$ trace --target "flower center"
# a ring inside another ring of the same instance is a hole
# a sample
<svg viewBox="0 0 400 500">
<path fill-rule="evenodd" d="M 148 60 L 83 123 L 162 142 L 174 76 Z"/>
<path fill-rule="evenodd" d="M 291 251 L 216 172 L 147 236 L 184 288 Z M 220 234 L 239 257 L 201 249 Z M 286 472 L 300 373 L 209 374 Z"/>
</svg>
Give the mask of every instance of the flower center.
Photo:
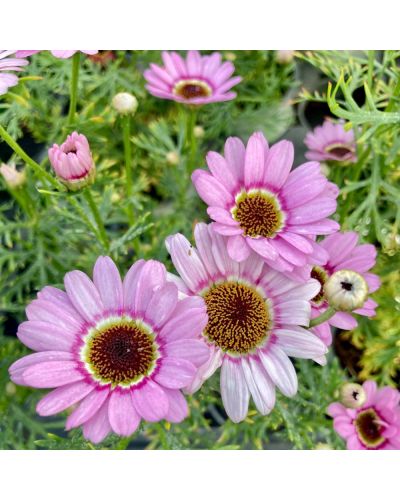
<svg viewBox="0 0 400 500">
<path fill-rule="evenodd" d="M 283 225 L 284 219 L 284 215 L 280 207 L 278 200 L 271 194 L 260 191 L 244 192 L 237 196 L 235 206 L 232 210 L 232 216 L 239 224 L 245 235 L 254 238 L 260 237 L 273 238 Z"/>
<path fill-rule="evenodd" d="M 228 281 L 215 285 L 205 293 L 204 298 L 206 303 L 209 320 L 204 334 L 209 341 L 217 345 L 224 351 L 236 355 L 249 353 L 262 344 L 267 337 L 271 326 L 271 314 L 266 301 L 257 290 L 246 284 L 231 281 Z"/>
<path fill-rule="evenodd" d="M 127 318 L 107 323 L 91 330 L 85 340 L 85 344 L 82 350 L 82 357 L 87 368 L 96 380 L 104 384 L 127 386 L 137 383 L 152 372 L 154 368 L 159 355 L 152 331 L 140 321 Z"/>
<path fill-rule="evenodd" d="M 364 445 L 369 448 L 375 448 L 382 444 L 386 439 L 381 435 L 383 428 L 379 423 L 379 418 L 376 412 L 371 408 L 366 410 L 359 413 L 356 418 L 355 423 L 357 431 L 359 438 Z"/>
<path fill-rule="evenodd" d="M 325 149 L 326 152 L 331 154 L 334 155 L 340 159 L 345 157 L 348 155 L 353 153 L 353 149 L 345 144 L 337 143 L 336 144 L 332 144 L 327 146 Z"/>
<path fill-rule="evenodd" d="M 201 80 L 193 79 L 186 80 L 181 80 L 177 82 L 174 86 L 173 91 L 174 94 L 186 99 L 190 99 L 202 97 L 207 97 L 212 94 L 212 90 L 210 86 L 205 82 Z"/>
<path fill-rule="evenodd" d="M 328 274 L 323 268 L 318 266 L 314 266 L 312 269 L 311 274 L 311 278 L 315 279 L 321 284 L 321 288 L 319 292 L 315 296 L 312 300 L 315 304 L 320 305 L 325 300 L 323 287 L 326 282 L 328 278 Z"/>
</svg>

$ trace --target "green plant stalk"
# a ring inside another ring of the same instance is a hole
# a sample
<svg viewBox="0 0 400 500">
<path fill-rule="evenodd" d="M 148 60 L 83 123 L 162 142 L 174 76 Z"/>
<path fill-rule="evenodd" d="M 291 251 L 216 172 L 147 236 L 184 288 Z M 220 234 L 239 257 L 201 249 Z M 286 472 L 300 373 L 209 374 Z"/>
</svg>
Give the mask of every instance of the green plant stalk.
<svg viewBox="0 0 400 500">
<path fill-rule="evenodd" d="M 30 157 L 18 144 L 8 133 L 0 124 L 0 136 L 13 150 L 25 163 L 31 167 L 37 177 L 44 182 L 46 181 L 52 185 L 55 189 L 65 192 L 66 188 L 54 178 L 44 170 L 44 168 Z"/>
<path fill-rule="evenodd" d="M 187 156 L 188 160 L 187 165 L 187 172 L 190 177 L 193 170 L 196 156 L 197 148 L 197 144 L 196 139 L 194 133 L 194 129 L 196 124 L 197 112 L 197 108 L 195 107 L 188 106 L 186 110 L 186 132 L 185 143 Z"/>
<path fill-rule="evenodd" d="M 97 206 L 93 198 L 90 188 L 88 188 L 83 191 L 83 194 L 88 204 L 91 211 L 96 224 L 101 242 L 107 252 L 109 251 L 110 244 L 109 241 L 108 236 L 106 232 L 104 224 Z"/>
<path fill-rule="evenodd" d="M 124 150 L 125 172 L 126 191 L 126 195 L 128 199 L 128 219 L 131 226 L 134 222 L 134 215 L 133 210 L 131 205 L 131 201 L 133 193 L 133 183 L 132 160 L 132 147 L 130 138 L 131 132 L 131 119 L 130 115 L 126 115 L 122 117 L 123 142 Z"/>
<path fill-rule="evenodd" d="M 323 323 L 328 320 L 337 312 L 333 307 L 329 306 L 327 310 L 325 311 L 320 315 L 310 320 L 309 327 L 310 328 L 317 326 Z"/>
<path fill-rule="evenodd" d="M 69 108 L 68 117 L 67 121 L 68 125 L 72 125 L 75 117 L 77 104 L 78 85 L 80 62 L 80 53 L 78 50 L 74 55 L 72 61 L 72 70 L 70 90 L 70 101 Z"/>
</svg>

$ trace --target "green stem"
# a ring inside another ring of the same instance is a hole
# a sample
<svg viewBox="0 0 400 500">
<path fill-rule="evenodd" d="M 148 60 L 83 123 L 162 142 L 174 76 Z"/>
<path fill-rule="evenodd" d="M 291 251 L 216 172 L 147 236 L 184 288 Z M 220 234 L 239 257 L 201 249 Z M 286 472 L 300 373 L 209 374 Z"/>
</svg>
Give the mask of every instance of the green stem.
<svg viewBox="0 0 400 500">
<path fill-rule="evenodd" d="M 32 168 L 38 178 L 49 183 L 55 188 L 61 191 L 65 191 L 66 188 L 59 183 L 58 181 L 45 171 L 43 167 L 31 158 L 18 144 L 8 133 L 0 124 L 0 136 L 14 151 L 23 161 Z"/>
<path fill-rule="evenodd" d="M 328 320 L 337 312 L 333 307 L 329 306 L 327 310 L 317 317 L 313 318 L 310 322 L 309 327 L 310 328 L 317 326 L 323 323 Z"/>
<path fill-rule="evenodd" d="M 74 55 L 72 61 L 72 72 L 70 90 L 70 101 L 68 117 L 67 121 L 68 125 L 72 125 L 74 121 L 76 111 L 77 103 L 78 84 L 80 63 L 80 53 L 78 50 Z"/>
<path fill-rule="evenodd" d="M 194 133 L 194 129 L 196 124 L 197 112 L 197 108 L 193 107 L 187 107 L 186 126 L 186 150 L 188 158 L 187 167 L 187 171 L 190 176 L 195 166 L 196 151 L 197 147 L 196 140 Z"/>
<path fill-rule="evenodd" d="M 128 200 L 128 204 L 129 208 L 128 215 L 130 225 L 132 225 L 134 221 L 134 214 L 131 206 L 133 190 L 132 155 L 132 149 L 130 137 L 131 133 L 130 132 L 131 119 L 130 115 L 122 116 L 123 139 L 125 166 L 126 193 Z"/>
<path fill-rule="evenodd" d="M 97 206 L 94 200 L 90 189 L 85 189 L 83 192 L 85 198 L 88 204 L 93 216 L 96 223 L 100 238 L 103 245 L 107 252 L 108 252 L 110 244 L 104 225 L 104 224 Z"/>
</svg>

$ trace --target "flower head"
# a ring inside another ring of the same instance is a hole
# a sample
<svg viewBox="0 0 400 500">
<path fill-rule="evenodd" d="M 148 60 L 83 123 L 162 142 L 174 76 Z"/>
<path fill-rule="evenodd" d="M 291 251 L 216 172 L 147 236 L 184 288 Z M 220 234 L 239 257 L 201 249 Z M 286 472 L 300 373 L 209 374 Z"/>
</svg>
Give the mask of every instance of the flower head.
<svg viewBox="0 0 400 500">
<path fill-rule="evenodd" d="M 86 137 L 82 134 L 78 134 L 76 131 L 68 136 L 66 140 L 61 146 L 54 144 L 48 151 L 50 162 L 58 178 L 71 190 L 77 190 L 93 182 L 95 175 L 95 166 L 92 157 L 89 144 Z"/>
<path fill-rule="evenodd" d="M 346 383 L 341 387 L 340 392 L 340 400 L 343 405 L 348 408 L 357 408 L 362 406 L 366 401 L 367 397 L 366 393 L 361 385 L 356 383 Z"/>
<path fill-rule="evenodd" d="M 326 310 L 328 305 L 325 289 L 326 283 L 333 274 L 341 271 L 358 273 L 362 277 L 358 281 L 365 291 L 364 283 L 366 283 L 369 293 L 376 291 L 380 285 L 380 277 L 368 271 L 376 264 L 376 248 L 371 244 L 358 244 L 358 235 L 354 232 L 338 232 L 327 237 L 320 242 L 320 246 L 328 253 L 328 261 L 323 265 L 314 266 L 310 275 L 321 283 L 321 291 L 312 299 L 312 317 L 318 316 Z M 348 312 L 339 311 L 326 322 L 313 328 L 314 332 L 329 346 L 332 341 L 330 325 L 341 329 L 350 330 L 357 326 L 357 320 Z M 370 297 L 360 306 L 351 312 L 370 317 L 375 315 L 376 302 Z"/>
<path fill-rule="evenodd" d="M 56 57 L 57 58 L 66 59 L 72 57 L 76 52 L 80 52 L 89 55 L 94 55 L 98 53 L 98 50 L 80 50 L 82 51 L 74 50 L 51 50 L 52 55 Z M 17 57 L 28 57 L 37 53 L 42 52 L 39 50 L 19 50 L 21 51 L 17 51 Z"/>
<path fill-rule="evenodd" d="M 126 92 L 122 92 L 115 95 L 112 100 L 112 105 L 115 110 L 120 114 L 131 114 L 133 115 L 136 111 L 138 106 L 138 102 L 135 96 Z"/>
<path fill-rule="evenodd" d="M 350 312 L 363 306 L 368 296 L 368 286 L 362 275 L 354 271 L 343 269 L 334 273 L 329 277 L 324 286 L 324 294 L 329 304 L 339 311 L 346 311 Z"/>
<path fill-rule="evenodd" d="M 21 71 L 23 66 L 25 66 L 29 63 L 25 59 L 21 59 L 15 55 L 15 51 L 9 50 L 0 50 L 0 95 L 6 94 L 9 88 L 18 84 L 18 77 L 12 73 Z"/>
<path fill-rule="evenodd" d="M 326 119 L 322 126 L 316 127 L 313 131 L 308 133 L 304 141 L 309 150 L 305 155 L 307 159 L 311 160 L 322 161 L 329 160 L 341 162 L 348 162 L 353 163 L 357 161 L 355 139 L 353 130 L 345 131 L 343 123 L 334 123 Z"/>
<path fill-rule="evenodd" d="M 339 403 L 332 403 L 328 408 L 328 414 L 334 418 L 334 429 L 347 443 L 347 449 L 359 450 L 396 449 L 400 449 L 400 392 L 390 387 L 385 387 L 378 389 L 376 383 L 371 380 L 364 382 L 363 386 L 366 396 L 364 404 L 357 408 L 347 408 Z"/>
<path fill-rule="evenodd" d="M 250 137 L 246 148 L 238 138 L 229 138 L 225 145 L 225 156 L 210 151 L 206 158 L 210 173 L 200 169 L 195 171 L 192 176 L 193 183 L 199 195 L 208 206 L 207 212 L 214 221 L 213 227 L 215 231 L 228 237 L 228 252 L 231 258 L 239 262 L 245 260 L 253 251 L 261 256 L 270 266 L 279 271 L 297 274 L 301 280 L 308 279 L 312 264 L 326 261 L 327 255 L 315 241 L 315 235 L 332 233 L 339 229 L 339 225 L 328 218 L 336 209 L 337 186 L 329 182 L 321 172 L 318 162 L 308 162 L 291 171 L 294 157 L 293 143 L 285 140 L 279 142 L 270 148 L 262 133 L 257 132 Z"/>
<path fill-rule="evenodd" d="M 201 223 L 196 225 L 194 233 L 197 248 L 193 248 L 184 235 L 178 234 L 167 238 L 167 247 L 181 279 L 170 275 L 171 280 L 177 284 L 182 296 L 202 296 L 207 304 L 208 321 L 202 333 L 202 337 L 210 352 L 210 358 L 200 369 L 192 384 L 186 389 L 192 393 L 221 366 L 221 395 L 227 413 L 234 422 L 242 421 L 247 415 L 250 394 L 260 414 L 268 414 L 275 405 L 275 385 L 287 396 L 293 396 L 297 390 L 297 379 L 295 370 L 288 356 L 307 358 L 323 356 L 327 350 L 324 344 L 310 332 L 302 327 L 308 325 L 310 316 L 310 300 L 321 288 L 316 280 L 310 279 L 305 284 L 299 284 L 267 266 L 258 254 L 252 254 L 240 263 L 230 258 L 226 246 L 226 238 L 214 232 L 211 226 Z"/>
<path fill-rule="evenodd" d="M 136 431 L 141 419 L 153 422 L 163 419 L 173 422 L 180 422 L 186 417 L 188 410 L 180 389 L 191 382 L 196 372 L 196 365 L 204 363 L 208 357 L 208 352 L 203 343 L 196 338 L 205 326 L 207 318 L 204 300 L 193 296 L 178 302 L 178 288 L 167 281 L 165 267 L 157 261 L 138 261 L 131 267 L 123 282 L 113 261 L 108 257 L 99 257 L 94 267 L 92 282 L 85 273 L 78 271 L 67 272 L 64 281 L 66 292 L 48 286 L 38 293 L 38 297 L 26 309 L 28 320 L 20 325 L 17 335 L 24 344 L 37 352 L 20 359 L 9 368 L 13 383 L 39 388 L 56 388 L 39 402 L 37 410 L 41 416 L 52 415 L 76 405 L 66 422 L 67 430 L 82 425 L 85 438 L 97 443 L 103 440 L 111 431 L 126 437 Z"/>
<path fill-rule="evenodd" d="M 217 53 L 202 57 L 198 51 L 189 51 L 185 60 L 175 52 L 162 52 L 164 67 L 153 64 L 144 72 L 144 76 L 147 81 L 146 87 L 152 95 L 165 99 L 174 100 L 181 103 L 198 105 L 229 100 L 236 98 L 236 93 L 229 90 L 242 80 L 239 76 L 231 78 L 235 68 L 231 62 L 221 63 L 221 55 Z"/>
<path fill-rule="evenodd" d="M 11 165 L 4 164 L 0 164 L 0 173 L 3 177 L 7 185 L 11 189 L 15 189 L 25 184 L 26 180 L 26 175 L 24 171 L 19 172 L 16 168 L 15 164 L 9 164 Z"/>
</svg>

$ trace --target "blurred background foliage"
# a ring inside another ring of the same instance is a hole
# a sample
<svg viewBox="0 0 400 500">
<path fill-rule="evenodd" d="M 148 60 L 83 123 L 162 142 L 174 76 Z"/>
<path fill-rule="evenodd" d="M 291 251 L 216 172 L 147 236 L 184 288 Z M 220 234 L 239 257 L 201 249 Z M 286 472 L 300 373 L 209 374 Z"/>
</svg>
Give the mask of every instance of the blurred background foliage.
<svg viewBox="0 0 400 500">
<path fill-rule="evenodd" d="M 36 416 L 35 405 L 44 392 L 15 386 L 8 379 L 8 366 L 27 351 L 15 337 L 18 323 L 24 320 L 24 307 L 46 283 L 62 287 L 63 276 L 69 270 L 80 269 L 90 274 L 97 255 L 110 253 L 124 274 L 136 258 L 157 258 L 173 269 L 164 245 L 165 236 L 179 231 L 191 238 L 193 223 L 208 220 L 205 208 L 192 187 L 185 143 L 185 114 L 178 104 L 149 96 L 142 73 L 151 62 L 161 62 L 159 51 L 101 51 L 97 56 L 81 58 L 78 113 L 72 130 L 67 121 L 72 60 L 55 59 L 48 51 L 32 56 L 19 84 L 0 100 L 0 123 L 38 163 L 50 172 L 47 150 L 54 142 L 61 143 L 74 128 L 88 137 L 97 168 L 97 179 L 91 190 L 105 225 L 110 244 L 102 242 L 83 193 L 65 193 L 37 179 L 5 143 L 0 143 L 0 160 L 13 161 L 28 174 L 22 199 L 0 179 L 0 449 L 94 449 L 93 445 L 83 440 L 80 429 L 67 434 L 63 429 L 65 415 L 44 419 Z M 337 396 L 337 388 L 346 380 L 376 379 L 380 384 L 400 385 L 400 332 L 398 320 L 400 309 L 399 251 L 400 197 L 400 51 L 344 52 L 296 52 L 293 58 L 283 61 L 275 51 L 223 51 L 223 59 L 233 61 L 243 80 L 235 89 L 239 96 L 233 101 L 204 106 L 197 114 L 195 167 L 204 166 L 207 150 L 221 151 L 227 137 L 234 134 L 246 141 L 251 133 L 261 129 L 271 143 L 283 137 L 295 141 L 296 165 L 304 162 L 304 135 L 327 117 L 344 119 L 356 132 L 358 162 L 351 165 L 327 164 L 328 175 L 341 189 L 336 216 L 344 228 L 358 231 L 362 239 L 378 246 L 377 273 L 382 277 L 382 287 L 374 296 L 379 305 L 376 318 L 359 318 L 359 328 L 350 332 L 337 331 L 326 367 L 298 359 L 299 393 L 293 400 L 279 396 L 273 413 L 263 418 L 252 408 L 245 422 L 235 425 L 227 419 L 220 401 L 217 375 L 208 381 L 202 390 L 189 398 L 190 416 L 183 424 L 145 424 L 130 438 L 109 437 L 98 448 L 236 449 L 251 448 L 344 448 L 324 410 Z M 117 92 L 131 92 L 138 98 L 139 106 L 130 126 L 133 152 L 134 192 L 129 200 L 125 195 L 122 123 L 110 103 Z M 135 215 L 133 226 L 127 216 L 132 209 Z"/>
</svg>

